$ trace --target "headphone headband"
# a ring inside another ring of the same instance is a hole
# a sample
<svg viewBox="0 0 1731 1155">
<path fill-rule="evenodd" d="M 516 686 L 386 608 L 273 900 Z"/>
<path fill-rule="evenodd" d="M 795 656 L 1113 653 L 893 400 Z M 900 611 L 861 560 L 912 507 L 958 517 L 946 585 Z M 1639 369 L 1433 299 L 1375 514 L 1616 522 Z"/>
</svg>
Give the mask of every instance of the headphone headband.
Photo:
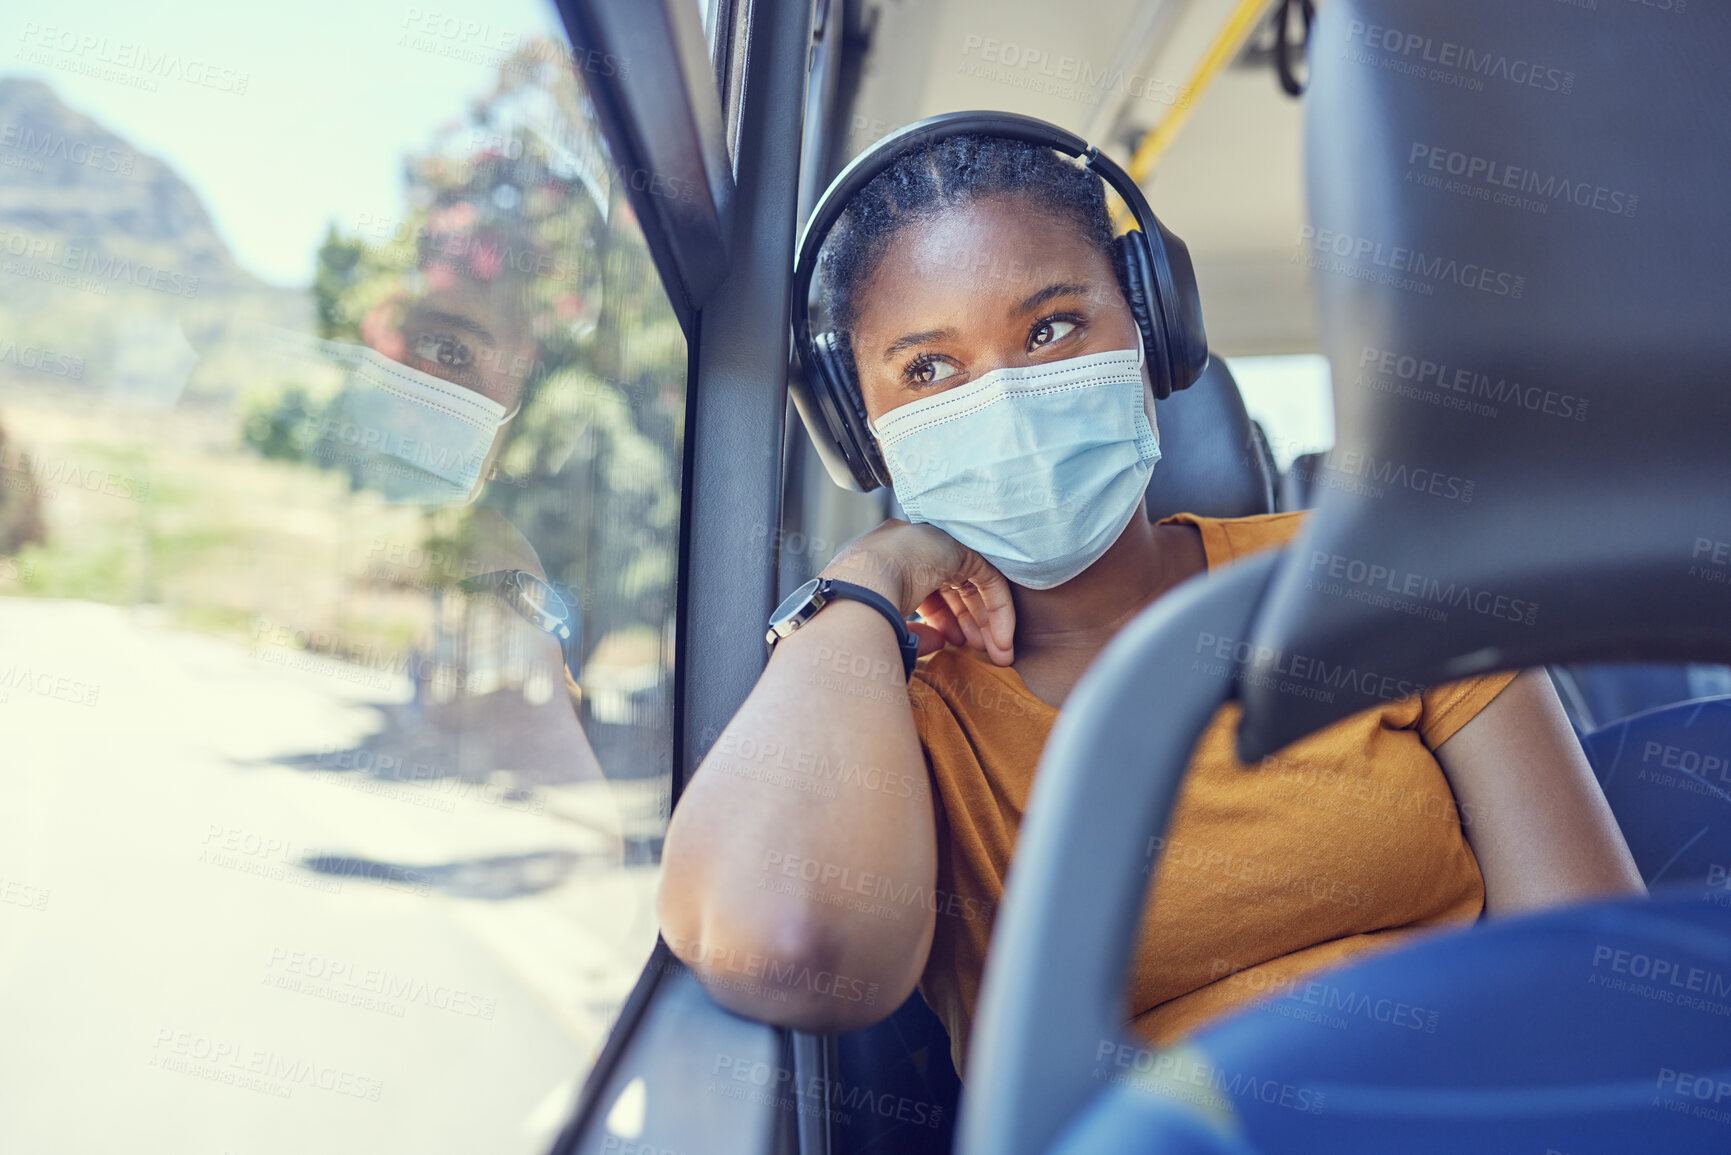
<svg viewBox="0 0 1731 1155">
<path fill-rule="evenodd" d="M 810 286 L 815 273 L 818 254 L 831 229 L 859 192 L 908 151 L 955 136 L 976 135 L 1000 137 L 1045 146 L 1085 162 L 1088 168 L 1104 179 L 1125 202 L 1140 230 L 1147 232 L 1154 215 L 1142 191 L 1123 168 L 1080 137 L 1046 121 L 1024 115 L 985 110 L 944 113 L 916 121 L 889 134 L 851 160 L 834 179 L 814 207 L 799 240 L 792 295 L 797 318 L 808 310 Z"/>
<path fill-rule="evenodd" d="M 828 234 L 859 192 L 908 152 L 954 136 L 974 135 L 1004 138 L 1043 146 L 1078 160 L 1112 187 L 1128 208 L 1144 243 L 1126 259 L 1131 268 L 1119 270 L 1133 312 L 1144 331 L 1156 398 L 1190 385 L 1208 360 L 1194 275 L 1186 246 L 1159 223 L 1139 186 L 1122 167 L 1077 135 L 1038 118 L 986 109 L 940 114 L 917 121 L 887 135 L 849 162 L 819 198 L 799 239 L 790 296 L 793 339 L 808 379 L 793 386 L 794 402 L 834 480 L 848 488 L 866 490 L 889 484 L 887 469 L 871 445 L 863 409 L 844 393 L 853 370 L 834 333 L 812 334 L 809 315 L 811 286 L 820 252 Z M 1156 345 L 1166 356 L 1156 358 Z"/>
</svg>

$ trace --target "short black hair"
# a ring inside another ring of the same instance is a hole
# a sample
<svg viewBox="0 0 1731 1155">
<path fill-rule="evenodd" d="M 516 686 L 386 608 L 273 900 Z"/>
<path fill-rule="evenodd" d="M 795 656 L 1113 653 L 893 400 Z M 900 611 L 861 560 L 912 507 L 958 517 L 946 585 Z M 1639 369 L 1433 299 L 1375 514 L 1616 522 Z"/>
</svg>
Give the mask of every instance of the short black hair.
<svg viewBox="0 0 1731 1155">
<path fill-rule="evenodd" d="M 818 264 L 823 306 L 830 325 L 850 348 L 849 334 L 858 319 L 857 293 L 874 273 L 896 235 L 908 225 L 933 216 L 946 209 L 993 197 L 1016 196 L 1075 225 L 1085 240 L 1113 259 L 1112 228 L 1101 179 L 1088 169 L 1044 145 L 995 136 L 970 134 L 949 137 L 910 148 L 856 194 L 826 239 Z"/>
</svg>

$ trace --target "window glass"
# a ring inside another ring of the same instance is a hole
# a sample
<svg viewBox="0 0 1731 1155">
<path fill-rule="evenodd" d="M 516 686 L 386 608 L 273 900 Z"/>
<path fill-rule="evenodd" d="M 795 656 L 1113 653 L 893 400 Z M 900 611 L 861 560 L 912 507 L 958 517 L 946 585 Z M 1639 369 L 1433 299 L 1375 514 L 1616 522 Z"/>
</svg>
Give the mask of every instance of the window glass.
<svg viewBox="0 0 1731 1155">
<path fill-rule="evenodd" d="M 551 8 L 521 0 L 434 9 L 310 0 L 277 12 L 198 2 L 145 10 L 113 0 L 59 0 L 9 11 L 0 74 L 0 1018 L 19 1045 L 0 1048 L 0 1151 L 540 1153 L 557 1131 L 655 940 L 652 893 L 670 794 L 672 657 L 686 347 L 597 130 L 582 79 L 629 63 L 571 55 Z"/>
<path fill-rule="evenodd" d="M 1330 368 L 1326 358 L 1316 354 L 1236 356 L 1226 359 L 1251 417 L 1262 424 L 1279 468 L 1284 472 L 1300 454 L 1330 450 L 1335 440 Z"/>
</svg>

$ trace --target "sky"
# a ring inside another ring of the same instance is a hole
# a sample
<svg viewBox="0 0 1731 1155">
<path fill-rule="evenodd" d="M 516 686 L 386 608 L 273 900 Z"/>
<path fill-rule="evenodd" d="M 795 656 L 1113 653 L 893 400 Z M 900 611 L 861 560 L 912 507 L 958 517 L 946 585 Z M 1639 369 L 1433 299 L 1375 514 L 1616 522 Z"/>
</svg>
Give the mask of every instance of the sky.
<svg viewBox="0 0 1731 1155">
<path fill-rule="evenodd" d="M 134 146 L 173 165 L 203 201 L 240 265 L 272 284 L 305 285 L 312 276 L 314 253 L 331 219 L 352 232 L 361 214 L 396 221 L 402 214 L 401 157 L 425 149 L 439 125 L 463 117 L 469 101 L 490 89 L 498 54 L 487 46 L 559 28 L 558 16 L 544 0 L 439 0 L 415 5 L 385 0 L 302 0 L 272 9 L 203 0 L 23 0 L 0 14 L 0 75 L 26 75 L 48 82 L 66 103 L 99 121 Z M 141 52 L 181 62 L 166 74 L 132 65 Z M 156 80 L 155 92 L 89 71 L 107 70 L 123 78 Z"/>
</svg>

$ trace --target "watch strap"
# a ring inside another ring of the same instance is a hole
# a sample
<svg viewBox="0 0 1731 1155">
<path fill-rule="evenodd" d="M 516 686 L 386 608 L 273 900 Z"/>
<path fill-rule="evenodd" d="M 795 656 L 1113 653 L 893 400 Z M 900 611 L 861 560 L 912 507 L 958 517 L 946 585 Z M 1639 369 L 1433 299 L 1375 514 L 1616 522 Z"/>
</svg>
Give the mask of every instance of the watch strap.
<svg viewBox="0 0 1731 1155">
<path fill-rule="evenodd" d="M 904 673 L 910 679 L 918 655 L 919 641 L 898 609 L 887 598 L 868 587 L 839 579 L 823 579 L 825 584 L 819 588 L 830 598 L 842 597 L 861 602 L 877 610 L 888 620 L 895 631 L 904 666 Z"/>
<path fill-rule="evenodd" d="M 822 599 L 818 608 L 838 598 L 860 602 L 878 611 L 889 622 L 896 633 L 898 646 L 903 662 L 905 675 L 910 679 L 918 655 L 919 641 L 895 605 L 882 595 L 868 587 L 840 579 L 819 578 L 813 599 Z M 772 632 L 769 637 L 771 650 L 779 638 Z"/>
</svg>

